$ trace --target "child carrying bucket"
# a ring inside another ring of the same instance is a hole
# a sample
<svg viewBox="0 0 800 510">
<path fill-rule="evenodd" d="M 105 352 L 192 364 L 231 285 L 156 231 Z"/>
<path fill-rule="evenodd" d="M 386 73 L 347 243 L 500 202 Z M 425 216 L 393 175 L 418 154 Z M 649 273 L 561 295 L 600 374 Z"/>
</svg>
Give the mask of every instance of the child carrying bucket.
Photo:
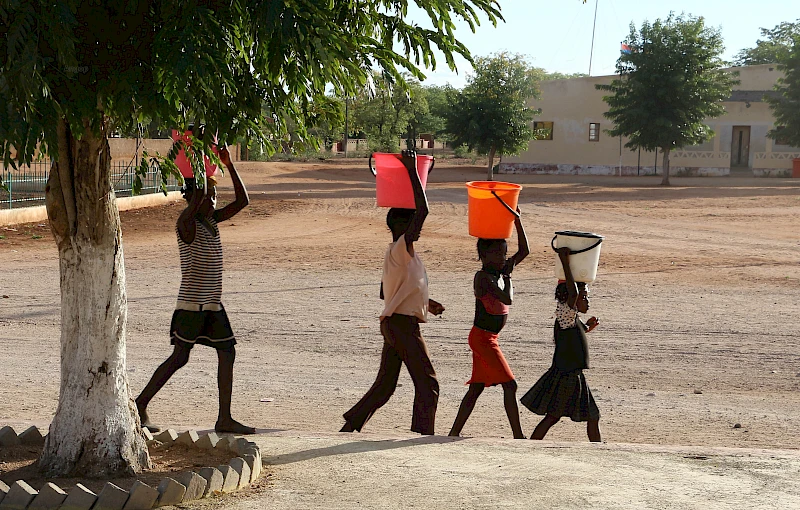
<svg viewBox="0 0 800 510">
<path fill-rule="evenodd" d="M 588 438 L 593 442 L 601 442 L 599 425 L 600 413 L 585 379 L 583 369 L 589 368 L 588 347 L 586 334 L 594 329 L 600 322 L 593 316 L 584 324 L 578 317 L 578 313 L 586 313 L 589 307 L 588 286 L 585 282 L 575 282 L 570 265 L 570 247 L 559 247 L 557 251 L 566 281 L 560 280 L 555 290 L 556 306 L 556 319 L 554 325 L 554 337 L 555 349 L 552 366 L 519 401 L 532 412 L 544 416 L 531 435 L 531 439 L 543 439 L 549 429 L 563 417 L 567 417 L 576 422 L 586 421 Z"/>
<path fill-rule="evenodd" d="M 428 205 L 426 195 L 416 167 L 418 161 L 414 151 L 403 151 L 401 160 L 410 180 L 410 187 L 413 194 L 413 209 L 394 206 L 387 213 L 387 224 L 392 234 L 393 241 L 388 247 L 385 255 L 380 297 L 386 302 L 380 318 L 380 328 L 384 339 L 379 370 L 375 381 L 362 399 L 343 415 L 345 423 L 340 432 L 360 431 L 373 414 L 389 400 L 396 388 L 401 367 L 405 364 L 414 383 L 415 391 L 411 430 L 424 435 L 433 435 L 439 394 L 439 383 L 430 359 L 426 343 L 422 337 L 419 324 L 426 322 L 428 311 L 438 316 L 445 310 L 442 305 L 428 298 L 428 280 L 425 268 L 414 245 L 419 238 L 422 227 L 428 213 Z"/>
<path fill-rule="evenodd" d="M 477 400 L 486 386 L 503 385 L 505 410 L 515 439 L 524 439 L 516 399 L 517 382 L 499 346 L 498 337 L 507 320 L 509 308 L 513 300 L 513 288 L 511 278 L 511 272 L 529 253 L 528 241 L 521 220 L 518 207 L 516 211 L 506 206 L 513 215 L 518 239 L 518 250 L 512 257 L 507 259 L 507 243 L 505 239 L 491 239 L 479 238 L 477 242 L 477 251 L 483 267 L 475 275 L 473 285 L 475 300 L 475 314 L 472 328 L 469 334 L 468 343 L 473 355 L 472 376 L 468 382 L 469 388 L 462 401 L 456 418 L 449 435 L 459 436 L 474 407 Z M 500 203 L 506 204 L 495 194 Z"/>
</svg>

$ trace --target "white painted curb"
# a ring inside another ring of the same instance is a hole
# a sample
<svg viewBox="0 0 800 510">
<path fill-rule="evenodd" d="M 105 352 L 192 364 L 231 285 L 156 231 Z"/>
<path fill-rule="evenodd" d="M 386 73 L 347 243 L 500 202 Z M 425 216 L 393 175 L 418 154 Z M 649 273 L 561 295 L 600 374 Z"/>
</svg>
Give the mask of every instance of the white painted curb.
<svg viewBox="0 0 800 510">
<path fill-rule="evenodd" d="M 124 211 L 167 204 L 182 200 L 182 196 L 180 191 L 171 191 L 166 196 L 162 193 L 155 193 L 130 197 L 117 198 L 117 204 L 119 211 Z M 19 224 L 38 222 L 42 222 L 47 220 L 47 213 L 45 205 L 24 208 L 4 210 L 0 210 L 0 226 L 7 226 Z"/>
</svg>

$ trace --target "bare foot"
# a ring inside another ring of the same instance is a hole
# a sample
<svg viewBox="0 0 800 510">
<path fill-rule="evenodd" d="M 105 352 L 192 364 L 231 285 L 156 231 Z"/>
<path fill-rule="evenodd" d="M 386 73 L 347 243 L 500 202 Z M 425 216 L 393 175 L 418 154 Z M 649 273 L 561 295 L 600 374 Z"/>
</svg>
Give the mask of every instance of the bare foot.
<svg viewBox="0 0 800 510">
<path fill-rule="evenodd" d="M 221 433 L 228 433 L 238 435 L 248 435 L 256 433 L 256 429 L 252 427 L 246 426 L 231 418 L 224 420 L 218 420 L 215 426 L 215 431 Z"/>
<path fill-rule="evenodd" d="M 140 419 L 141 428 L 145 428 L 151 432 L 151 433 L 160 432 L 161 428 L 155 425 L 150 422 L 148 414 L 146 408 L 140 407 L 137 402 L 137 409 Z"/>
</svg>

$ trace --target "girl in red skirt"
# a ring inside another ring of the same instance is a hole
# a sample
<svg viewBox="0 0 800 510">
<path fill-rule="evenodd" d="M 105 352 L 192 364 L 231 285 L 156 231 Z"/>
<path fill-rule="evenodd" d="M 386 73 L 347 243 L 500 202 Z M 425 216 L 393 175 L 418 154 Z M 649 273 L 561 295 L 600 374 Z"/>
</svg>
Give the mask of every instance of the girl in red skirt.
<svg viewBox="0 0 800 510">
<path fill-rule="evenodd" d="M 513 374 L 498 344 L 498 335 L 506 323 L 509 307 L 513 299 L 513 290 L 510 276 L 515 266 L 529 254 L 528 242 L 517 208 L 515 224 L 518 238 L 519 248 L 516 254 L 507 259 L 507 242 L 502 239 L 479 239 L 477 243 L 478 254 L 482 263 L 482 269 L 476 273 L 474 280 L 474 292 L 476 299 L 476 306 L 474 324 L 470 332 L 468 341 L 473 354 L 472 378 L 467 382 L 469 388 L 461 403 L 458 413 L 449 435 L 458 437 L 474 408 L 476 402 L 486 386 L 501 384 L 504 391 L 504 404 L 515 439 L 525 439 L 521 428 L 516 396 L 517 385 Z"/>
</svg>

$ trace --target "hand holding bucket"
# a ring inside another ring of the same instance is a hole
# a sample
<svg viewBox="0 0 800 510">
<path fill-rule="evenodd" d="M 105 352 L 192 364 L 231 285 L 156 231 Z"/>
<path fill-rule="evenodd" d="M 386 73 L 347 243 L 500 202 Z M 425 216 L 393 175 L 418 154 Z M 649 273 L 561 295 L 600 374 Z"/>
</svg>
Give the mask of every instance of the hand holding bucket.
<svg viewBox="0 0 800 510">
<path fill-rule="evenodd" d="M 569 247 L 570 251 L 569 265 L 576 282 L 590 283 L 595 280 L 599 263 L 601 244 L 604 240 L 603 236 L 593 233 L 569 231 L 559 231 L 551 241 L 551 248 L 557 252 L 559 248 Z M 565 279 L 564 271 L 560 259 L 556 257 L 555 275 L 560 280 Z"/>
</svg>

